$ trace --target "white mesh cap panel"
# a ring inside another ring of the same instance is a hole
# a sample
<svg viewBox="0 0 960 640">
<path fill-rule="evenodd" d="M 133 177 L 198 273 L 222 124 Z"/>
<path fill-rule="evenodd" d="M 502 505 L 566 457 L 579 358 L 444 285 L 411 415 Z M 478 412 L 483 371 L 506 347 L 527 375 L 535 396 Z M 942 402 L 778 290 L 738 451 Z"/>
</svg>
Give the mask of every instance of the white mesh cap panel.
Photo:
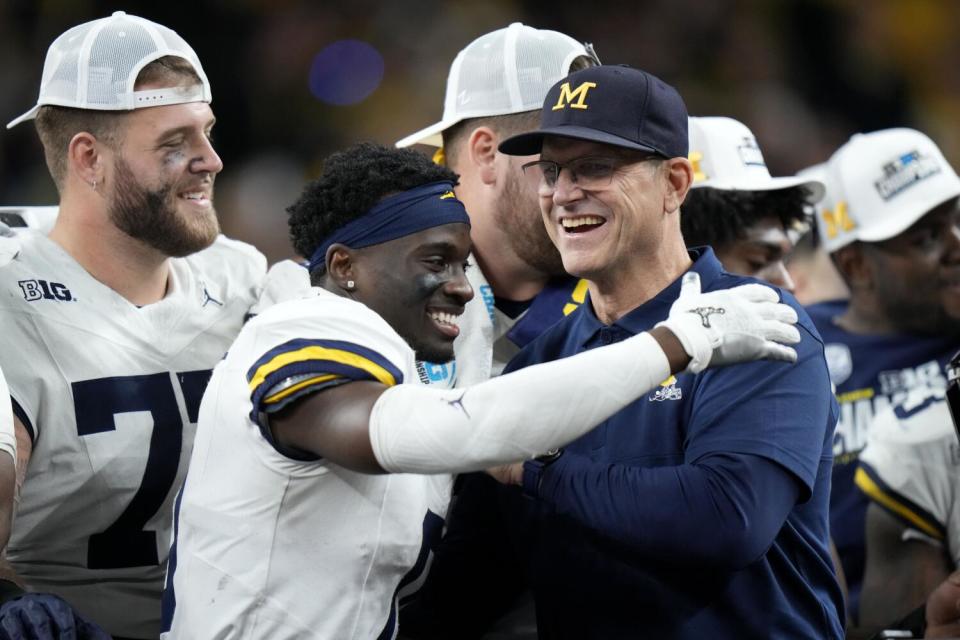
<svg viewBox="0 0 960 640">
<path fill-rule="evenodd" d="M 81 45 L 91 28 L 91 23 L 72 28 L 62 35 L 50 46 L 44 66 L 41 84 L 40 96 L 48 100 L 47 104 L 53 104 L 68 106 L 75 103 L 77 99 L 77 87 L 78 65 Z"/>
<path fill-rule="evenodd" d="M 159 24 L 120 12 L 115 12 L 111 17 L 93 21 L 71 28 L 55 40 L 48 50 L 37 106 L 8 124 L 8 128 L 34 117 L 41 105 L 55 105 L 94 110 L 128 110 L 144 106 L 155 106 L 197 101 L 211 102 L 211 94 L 207 78 L 194 51 L 177 33 Z M 166 55 L 178 56 L 187 60 L 201 79 L 201 85 L 191 91 L 179 89 L 152 95 L 149 100 L 138 100 L 134 87 L 138 73 L 147 64 Z"/>
<path fill-rule="evenodd" d="M 131 73 L 135 67 L 142 68 L 141 61 L 150 61 L 158 51 L 158 47 L 150 33 L 142 26 L 128 19 L 112 20 L 99 31 L 90 43 L 85 87 L 81 84 L 81 92 L 78 97 L 84 107 L 92 109 L 115 109 L 118 105 L 129 109 L 126 99 L 129 84 L 135 81 L 136 74 Z"/>
<path fill-rule="evenodd" d="M 575 58 L 583 54 L 578 50 L 583 47 L 578 43 L 555 32 L 540 31 L 518 39 L 516 45 L 516 70 L 520 95 L 517 111 L 540 109 L 549 90 L 554 84 L 568 75 L 570 66 Z"/>
<path fill-rule="evenodd" d="M 472 42 L 459 53 L 452 64 L 447 82 L 442 121 L 398 141 L 396 146 L 403 147 L 419 143 L 440 146 L 442 131 L 464 119 L 509 114 L 541 109 L 543 101 L 551 86 L 568 74 L 570 64 L 579 56 L 590 56 L 584 45 L 560 32 L 532 28 L 519 23 L 514 23 L 507 27 L 484 35 Z"/>
</svg>

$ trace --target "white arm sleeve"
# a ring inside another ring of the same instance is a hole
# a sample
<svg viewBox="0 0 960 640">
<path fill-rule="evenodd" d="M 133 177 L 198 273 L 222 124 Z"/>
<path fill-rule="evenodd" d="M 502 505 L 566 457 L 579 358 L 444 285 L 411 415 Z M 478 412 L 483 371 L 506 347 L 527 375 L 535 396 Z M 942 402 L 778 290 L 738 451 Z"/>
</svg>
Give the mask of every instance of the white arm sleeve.
<svg viewBox="0 0 960 640">
<path fill-rule="evenodd" d="M 655 387 L 671 375 L 668 360 L 655 339 L 645 332 L 618 343 L 598 348 L 556 361 L 532 366 L 464 389 L 442 390 L 416 385 L 405 384 L 392 387 L 382 394 L 373 407 L 369 427 L 373 451 L 380 465 L 389 472 L 426 474 L 466 472 L 527 459 L 565 445 L 582 435 Z"/>
</svg>

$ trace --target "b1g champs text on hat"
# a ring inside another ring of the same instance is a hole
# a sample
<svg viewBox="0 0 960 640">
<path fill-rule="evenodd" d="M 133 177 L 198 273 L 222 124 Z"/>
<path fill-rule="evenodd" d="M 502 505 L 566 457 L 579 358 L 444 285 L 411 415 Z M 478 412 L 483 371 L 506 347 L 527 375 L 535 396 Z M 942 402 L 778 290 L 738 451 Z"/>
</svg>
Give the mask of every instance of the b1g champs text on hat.
<svg viewBox="0 0 960 640">
<path fill-rule="evenodd" d="M 8 124 L 8 129 L 24 121 L 35 118 L 41 106 L 52 105 L 81 109 L 113 111 L 192 102 L 211 102 L 212 96 L 209 83 L 196 54 L 187 42 L 170 28 L 118 10 L 109 17 L 91 21 L 74 27 L 61 34 L 50 46 L 45 60 L 37 105 Z M 193 87 L 177 87 L 136 91 L 134 87 L 138 74 L 144 66 L 164 56 L 175 56 L 187 60 L 201 80 L 201 84 Z"/>
<path fill-rule="evenodd" d="M 909 128 L 895 128 L 863 134 L 857 134 L 835 152 L 828 162 L 829 182 L 836 191 L 833 208 L 817 211 L 818 230 L 826 252 L 833 252 L 855 241 L 878 242 L 894 237 L 905 231 L 937 206 L 960 196 L 960 179 L 935 143 L 923 133 Z"/>
<path fill-rule="evenodd" d="M 545 136 L 556 136 L 596 142 L 654 153 L 666 158 L 688 157 L 688 116 L 686 107 L 678 92 L 673 87 L 648 72 L 622 65 L 601 65 L 576 72 L 552 86 L 544 101 L 540 130 L 514 136 L 500 143 L 499 150 L 508 155 L 530 155 L 539 153 Z"/>
<path fill-rule="evenodd" d="M 511 23 L 508 27 L 491 32 L 477 38 L 459 52 L 451 65 L 446 86 L 443 116 L 441 121 L 406 137 L 396 143 L 396 147 L 406 147 L 417 143 L 441 147 L 443 131 L 465 119 L 520 113 L 540 109 L 546 92 L 558 80 L 566 76 L 572 63 L 581 55 L 597 59 L 590 48 L 566 35 L 555 31 L 538 29 L 518 23 Z"/>
</svg>

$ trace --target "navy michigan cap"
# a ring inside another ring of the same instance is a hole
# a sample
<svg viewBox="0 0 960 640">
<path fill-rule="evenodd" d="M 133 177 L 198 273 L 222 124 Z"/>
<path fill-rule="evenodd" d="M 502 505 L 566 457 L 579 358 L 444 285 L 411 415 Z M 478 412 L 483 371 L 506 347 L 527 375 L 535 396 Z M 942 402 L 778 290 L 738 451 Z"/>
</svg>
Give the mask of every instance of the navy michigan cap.
<svg viewBox="0 0 960 640">
<path fill-rule="evenodd" d="M 632 149 L 651 152 L 666 158 L 688 157 L 688 114 L 683 100 L 673 87 L 647 72 L 622 65 L 605 65 L 588 68 L 571 74 L 554 85 L 545 98 L 539 130 L 510 137 L 499 145 L 500 152 L 511 155 L 530 155 L 539 153 L 545 136 L 554 136 L 591 141 Z"/>
</svg>

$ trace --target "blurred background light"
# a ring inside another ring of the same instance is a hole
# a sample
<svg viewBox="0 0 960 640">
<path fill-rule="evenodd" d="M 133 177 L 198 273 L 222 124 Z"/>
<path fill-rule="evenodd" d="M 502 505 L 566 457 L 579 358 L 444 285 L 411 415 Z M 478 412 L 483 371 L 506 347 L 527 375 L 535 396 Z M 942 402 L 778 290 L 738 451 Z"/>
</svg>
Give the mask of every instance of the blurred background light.
<svg viewBox="0 0 960 640">
<path fill-rule="evenodd" d="M 362 102 L 376 90 L 383 78 L 384 72 L 384 60 L 380 53 L 372 45 L 359 40 L 348 39 L 336 41 L 325 47 L 314 57 L 309 74 L 309 87 L 312 94 L 318 99 L 329 104 L 341 106 L 353 105 Z"/>
</svg>

